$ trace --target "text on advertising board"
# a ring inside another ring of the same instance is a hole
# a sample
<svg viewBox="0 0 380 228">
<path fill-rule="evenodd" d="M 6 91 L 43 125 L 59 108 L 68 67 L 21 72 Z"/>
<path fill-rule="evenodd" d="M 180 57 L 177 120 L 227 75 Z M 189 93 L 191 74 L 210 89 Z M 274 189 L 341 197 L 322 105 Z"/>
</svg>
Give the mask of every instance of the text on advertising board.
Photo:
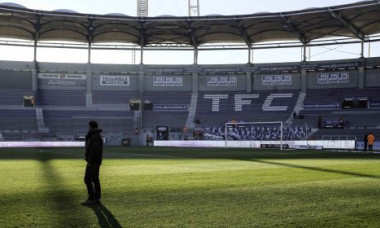
<svg viewBox="0 0 380 228">
<path fill-rule="evenodd" d="M 237 76 L 208 76 L 207 79 L 207 86 L 210 87 L 216 87 L 237 86 Z"/>
<path fill-rule="evenodd" d="M 260 83 L 264 86 L 271 86 L 288 85 L 292 85 L 292 77 L 294 77 L 290 74 L 281 75 L 283 74 L 279 75 L 262 75 L 262 83 Z"/>
<path fill-rule="evenodd" d="M 332 73 L 318 73 L 317 78 L 317 84 L 345 84 L 349 83 L 349 72 L 334 72 Z"/>
<path fill-rule="evenodd" d="M 183 85 L 183 77 L 179 76 L 154 76 L 153 79 L 153 86 L 158 87 L 182 87 Z"/>
<path fill-rule="evenodd" d="M 86 74 L 69 74 L 51 73 L 38 73 L 38 78 L 41 79 L 53 79 L 58 80 L 62 79 L 77 80 L 86 80 Z"/>
<path fill-rule="evenodd" d="M 125 76 L 119 75 L 121 76 L 111 75 L 100 75 L 100 85 L 103 86 L 130 86 L 130 76 Z"/>
</svg>

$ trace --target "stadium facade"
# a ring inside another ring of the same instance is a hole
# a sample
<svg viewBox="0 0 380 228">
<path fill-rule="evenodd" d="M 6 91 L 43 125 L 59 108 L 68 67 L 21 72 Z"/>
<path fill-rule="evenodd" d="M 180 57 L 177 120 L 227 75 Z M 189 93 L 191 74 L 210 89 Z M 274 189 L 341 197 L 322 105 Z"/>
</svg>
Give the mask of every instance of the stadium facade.
<svg viewBox="0 0 380 228">
<path fill-rule="evenodd" d="M 105 130 L 105 136 L 110 144 L 120 144 L 122 138 L 131 138 L 134 145 L 141 144 L 147 135 L 159 137 L 157 130 L 160 126 L 168 127 L 168 139 L 183 139 L 193 136 L 193 129 L 218 135 L 218 129 L 230 120 L 245 121 L 283 121 L 289 126 L 290 132 L 303 132 L 298 139 L 347 138 L 358 138 L 370 131 L 380 134 L 380 69 L 379 58 L 364 58 L 364 43 L 378 41 L 380 5 L 379 1 L 364 1 L 356 4 L 281 13 L 261 13 L 249 15 L 225 16 L 136 18 L 123 15 L 89 15 L 68 11 L 56 11 L 50 12 L 28 9 L 21 6 L 5 4 L 0 5 L 0 36 L 4 38 L 20 39 L 26 42 L 7 42 L 8 45 L 34 47 L 34 62 L 0 61 L 0 123 L 1 129 L 0 140 L 70 140 L 83 137 L 88 120 L 97 119 Z M 44 47 L 46 41 L 67 41 L 81 43 L 88 52 L 88 64 L 36 62 L 38 47 Z M 312 62 L 307 61 L 305 49 L 310 46 L 326 45 L 331 42 L 343 44 L 348 43 L 361 43 L 361 58 L 355 59 Z M 256 64 L 250 62 L 250 52 L 256 48 L 272 48 L 269 43 L 260 47 L 260 43 L 276 41 L 280 47 L 299 47 L 304 49 L 303 62 Z M 90 62 L 92 49 L 113 49 L 103 43 L 126 42 L 125 49 L 140 48 L 140 64 L 94 64 Z M 198 65 L 198 50 L 221 49 L 216 43 L 229 43 L 231 49 L 247 49 L 247 64 Z M 194 65 L 144 65 L 144 50 L 194 50 Z M 241 139 L 251 139 L 244 133 Z M 342 117 L 344 124 L 338 122 Z"/>
</svg>

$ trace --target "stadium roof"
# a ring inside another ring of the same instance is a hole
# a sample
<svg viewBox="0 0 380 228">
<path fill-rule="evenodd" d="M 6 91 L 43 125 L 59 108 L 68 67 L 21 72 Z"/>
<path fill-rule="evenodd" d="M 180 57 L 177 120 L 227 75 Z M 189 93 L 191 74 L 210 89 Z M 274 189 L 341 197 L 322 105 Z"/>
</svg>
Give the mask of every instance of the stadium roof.
<svg viewBox="0 0 380 228">
<path fill-rule="evenodd" d="M 274 13 L 258 13 L 254 14 L 229 16 L 213 15 L 197 17 L 178 17 L 170 16 L 148 17 L 132 17 L 121 14 L 96 15 L 82 14 L 69 10 L 44 11 L 29 9 L 15 3 L 0 3 L 0 37 L 28 40 L 49 41 L 68 41 L 88 43 L 111 43 L 116 42 L 137 44 L 141 46 L 170 45 L 197 46 L 212 43 L 244 43 L 250 46 L 255 43 L 274 41 L 299 41 L 305 44 L 322 38 L 337 37 L 349 37 L 363 40 L 368 36 L 380 33 L 380 1 L 362 1 L 357 3 L 332 7 L 316 8 L 295 11 Z"/>
</svg>

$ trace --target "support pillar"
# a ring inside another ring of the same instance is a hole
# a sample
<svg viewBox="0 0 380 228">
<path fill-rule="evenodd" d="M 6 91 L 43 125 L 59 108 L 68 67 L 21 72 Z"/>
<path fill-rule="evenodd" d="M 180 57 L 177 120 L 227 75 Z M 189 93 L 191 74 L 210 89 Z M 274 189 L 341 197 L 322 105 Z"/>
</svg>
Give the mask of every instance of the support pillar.
<svg viewBox="0 0 380 228">
<path fill-rule="evenodd" d="M 364 67 L 359 67 L 358 70 L 358 88 L 360 89 L 364 89 L 365 85 L 365 71 Z"/>
<path fill-rule="evenodd" d="M 198 64 L 198 49 L 196 46 L 194 49 L 194 55 L 193 64 L 196 65 Z"/>
<path fill-rule="evenodd" d="M 38 76 L 39 68 L 37 60 L 37 39 L 35 39 L 34 42 L 33 64 L 32 73 L 32 91 L 36 92 L 38 89 Z"/>
<path fill-rule="evenodd" d="M 86 76 L 86 107 L 91 107 L 93 106 L 92 91 L 92 67 L 91 63 L 87 63 Z"/>
<path fill-rule="evenodd" d="M 140 63 L 141 65 L 144 64 L 144 51 L 143 46 L 141 46 L 140 51 Z"/>
<path fill-rule="evenodd" d="M 198 82 L 198 77 L 199 77 L 198 73 L 192 73 L 192 93 L 194 94 L 198 94 L 199 87 Z"/>
<path fill-rule="evenodd" d="M 91 55 L 91 43 L 90 41 L 88 48 L 88 59 L 86 69 L 86 107 L 91 107 L 93 106 L 92 91 L 92 72 Z"/>
<path fill-rule="evenodd" d="M 251 56 L 252 58 L 251 53 L 252 55 L 251 50 L 252 50 L 250 44 L 248 47 L 248 64 L 251 64 Z"/>
<path fill-rule="evenodd" d="M 306 62 L 307 60 L 307 52 L 306 54 L 307 50 L 307 47 L 305 43 L 303 46 L 303 60 L 301 61 Z"/>
<path fill-rule="evenodd" d="M 302 92 L 306 92 L 307 90 L 307 71 L 305 70 L 301 70 L 301 90 Z"/>
<path fill-rule="evenodd" d="M 139 93 L 143 93 L 144 92 L 144 88 L 145 76 L 144 66 L 145 65 L 141 64 L 139 66 Z"/>
<path fill-rule="evenodd" d="M 32 91 L 35 92 L 38 90 L 38 69 L 37 64 L 38 63 L 34 62 L 32 72 Z"/>
<path fill-rule="evenodd" d="M 361 49 L 360 58 L 362 58 L 363 60 L 364 56 L 364 40 L 362 40 L 361 43 Z"/>
<path fill-rule="evenodd" d="M 246 91 L 247 93 L 251 93 L 252 91 L 252 77 L 251 72 L 247 72 L 246 75 Z"/>
</svg>

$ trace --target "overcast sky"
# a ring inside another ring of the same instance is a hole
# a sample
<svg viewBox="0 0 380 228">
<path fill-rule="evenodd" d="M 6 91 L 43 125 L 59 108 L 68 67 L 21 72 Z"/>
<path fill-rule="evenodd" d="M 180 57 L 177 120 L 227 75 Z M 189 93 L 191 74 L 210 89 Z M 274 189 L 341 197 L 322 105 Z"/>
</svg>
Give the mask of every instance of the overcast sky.
<svg viewBox="0 0 380 228">
<path fill-rule="evenodd" d="M 227 15 L 250 14 L 260 12 L 280 12 L 318 7 L 322 7 L 360 2 L 356 0 L 199 0 L 200 4 L 200 12 L 201 16 L 215 14 Z M 14 0 L 10 2 L 19 4 L 31 9 L 49 10 L 68 9 L 81 13 L 96 14 L 121 13 L 132 16 L 136 16 L 137 12 L 137 0 Z M 149 0 L 149 16 L 169 15 L 180 16 L 188 16 L 188 0 Z M 38 61 L 77 62 L 86 62 L 88 53 L 84 50 L 77 50 L 73 51 L 60 49 L 46 50 L 40 49 L 38 55 Z M 192 52 L 160 52 L 155 51 L 144 53 L 144 63 L 159 64 L 183 63 L 191 64 L 193 60 L 193 56 Z M 199 63 L 247 63 L 247 51 L 220 51 L 218 52 L 208 52 L 200 53 L 199 58 Z M 325 57 L 331 57 L 332 53 L 337 58 L 359 58 L 360 48 L 347 45 L 342 46 L 330 47 L 331 50 L 324 48 L 316 48 L 311 51 L 310 56 L 315 60 L 319 60 Z M 300 61 L 301 57 L 300 49 L 292 50 L 283 49 L 276 51 L 277 55 L 269 54 L 276 57 L 269 60 L 265 57 L 273 50 L 255 51 L 253 56 L 254 61 L 258 62 L 275 61 L 273 62 L 292 61 Z M 132 54 L 127 51 L 107 51 L 93 52 L 92 58 L 92 62 L 120 63 L 132 63 Z M 0 47 L 0 59 L 25 60 L 29 60 L 32 56 L 31 49 L 22 49 L 24 54 L 20 56 L 18 51 L 12 47 Z M 11 52 L 15 56 L 9 56 Z M 340 57 L 343 53 L 345 57 Z"/>
<path fill-rule="evenodd" d="M 200 10 L 201 15 L 218 14 L 228 15 L 241 14 L 250 14 L 260 12 L 277 12 L 303 9 L 315 7 L 321 7 L 346 4 L 357 2 L 359 0 L 199 0 Z M 121 13 L 136 17 L 137 0 L 14 0 L 9 2 L 17 3 L 31 9 L 51 10 L 62 9 L 68 9 L 76 11 L 80 13 L 101 14 L 114 13 Z M 188 16 L 188 0 L 149 0 L 149 16 L 167 15 L 184 16 Z M 192 2 L 196 2 L 196 0 L 192 0 Z"/>
</svg>

